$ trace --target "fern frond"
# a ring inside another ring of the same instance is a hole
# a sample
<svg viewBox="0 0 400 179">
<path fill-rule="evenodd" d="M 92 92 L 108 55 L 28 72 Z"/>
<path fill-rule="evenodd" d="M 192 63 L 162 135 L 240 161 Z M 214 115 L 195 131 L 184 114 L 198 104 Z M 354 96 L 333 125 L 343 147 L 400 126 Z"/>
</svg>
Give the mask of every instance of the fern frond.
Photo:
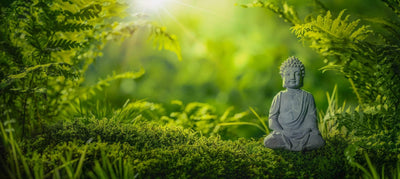
<svg viewBox="0 0 400 179">
<path fill-rule="evenodd" d="M 308 23 L 304 24 L 297 24 L 291 27 L 290 29 L 298 38 L 303 39 L 300 37 L 303 37 L 306 32 L 311 31 L 312 25 L 311 23 Z"/>
<path fill-rule="evenodd" d="M 93 28 L 93 26 L 88 24 L 78 23 L 63 23 L 58 26 L 58 29 L 63 32 L 78 32 L 91 29 Z"/>
<path fill-rule="evenodd" d="M 98 4 L 94 4 L 80 10 L 80 11 L 76 13 L 70 12 L 72 11 L 64 10 L 63 12 L 65 15 L 67 19 L 82 20 L 82 21 L 85 20 L 93 19 L 94 18 L 99 17 L 99 14 L 102 10 L 102 6 Z"/>
<path fill-rule="evenodd" d="M 349 22 L 348 23 L 349 15 L 342 19 L 342 16 L 345 10 L 342 10 L 336 19 L 332 20 L 332 16 L 329 10 L 325 16 L 318 16 L 316 20 L 316 21 L 311 22 L 313 27 L 315 27 L 317 32 L 320 31 L 320 33 L 324 33 L 328 35 L 330 35 L 336 38 L 347 39 L 352 41 L 359 40 L 363 40 L 366 38 L 365 34 L 367 34 L 372 31 L 370 31 L 367 26 L 363 26 L 356 30 L 355 30 L 358 25 L 360 21 L 360 20 Z"/>
<path fill-rule="evenodd" d="M 99 80 L 95 85 L 84 88 L 76 95 L 80 96 L 79 99 L 84 98 L 89 98 L 94 95 L 96 90 L 102 90 L 104 87 L 109 86 L 111 82 L 120 79 L 136 79 L 142 76 L 145 72 L 145 70 L 144 69 L 140 69 L 140 71 L 136 72 L 127 72 L 120 74 L 115 74 L 115 72 L 112 76 L 108 76 L 107 78 Z"/>
<path fill-rule="evenodd" d="M 34 73 L 38 71 L 41 71 L 46 70 L 52 68 L 62 69 L 69 68 L 67 69 L 72 68 L 72 65 L 71 65 L 67 63 L 60 62 L 58 63 L 51 63 L 39 65 L 37 65 L 30 67 L 26 68 L 23 72 L 17 74 L 9 75 L 8 78 L 13 80 L 15 79 L 19 79 L 24 78 L 28 75 L 26 74 Z"/>
<path fill-rule="evenodd" d="M 151 30 L 151 34 L 149 38 L 149 39 L 153 40 L 154 47 L 155 46 L 159 48 L 159 50 L 165 49 L 173 52 L 177 55 L 179 60 L 183 59 L 182 58 L 181 55 L 181 51 L 180 46 L 175 35 L 172 35 L 166 32 L 166 28 L 165 27 L 161 27 L 154 25 L 150 25 Z"/>
<path fill-rule="evenodd" d="M 47 50 L 52 51 L 69 50 L 75 48 L 83 46 L 81 45 L 83 44 L 72 40 L 62 39 L 57 39 L 59 40 L 49 41 L 47 45 Z"/>
<path fill-rule="evenodd" d="M 287 22 L 292 23 L 290 24 L 295 25 L 301 23 L 301 21 L 297 13 L 292 6 L 288 5 L 285 1 L 283 4 L 279 5 L 273 3 L 269 1 L 268 1 L 257 0 L 252 3 L 241 5 L 242 7 L 247 8 L 258 7 L 267 9 L 277 14 Z"/>
<path fill-rule="evenodd" d="M 387 6 L 393 10 L 393 12 L 395 12 L 400 18 L 400 1 L 396 0 L 382 0 L 386 5 Z"/>
<path fill-rule="evenodd" d="M 14 81 L 26 79 L 28 77 L 33 74 L 41 74 L 44 76 L 44 74 L 40 72 L 45 72 L 45 76 L 63 76 L 67 78 L 71 77 L 72 78 L 77 78 L 78 76 L 77 72 L 71 64 L 66 63 L 62 62 L 57 62 L 59 63 L 52 63 L 37 65 L 25 68 L 18 73 L 9 75 L 4 79 L 0 82 L 0 90 L 3 90 L 10 86 Z"/>
<path fill-rule="evenodd" d="M 382 44 L 400 44 L 400 22 L 392 20 L 393 19 L 374 18 L 366 18 L 365 20 L 379 25 L 389 32 L 389 34 L 378 34 L 380 40 L 384 41 L 383 42 Z"/>
<path fill-rule="evenodd" d="M 362 41 L 366 39 L 372 32 L 369 27 L 364 25 L 358 28 L 360 20 L 349 21 L 349 14 L 344 18 L 342 18 L 345 11 L 344 9 L 336 18 L 333 18 L 329 10 L 324 16 L 320 15 L 315 19 L 308 23 L 302 24 L 298 24 L 291 28 L 292 32 L 295 33 L 298 38 L 302 39 L 306 39 L 311 41 L 311 47 L 315 49 L 320 53 L 325 56 L 333 56 L 339 53 L 352 51 L 358 49 L 357 44 Z"/>
</svg>

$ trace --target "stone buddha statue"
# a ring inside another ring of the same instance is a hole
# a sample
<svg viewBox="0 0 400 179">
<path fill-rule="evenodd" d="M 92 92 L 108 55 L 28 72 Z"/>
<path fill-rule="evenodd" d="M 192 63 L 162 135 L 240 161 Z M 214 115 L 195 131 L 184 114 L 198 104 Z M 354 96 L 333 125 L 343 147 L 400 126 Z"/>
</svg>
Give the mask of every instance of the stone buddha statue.
<svg viewBox="0 0 400 179">
<path fill-rule="evenodd" d="M 305 73 L 305 67 L 299 59 L 295 57 L 291 57 L 281 64 L 280 72 L 283 82 L 283 86 L 286 90 L 279 92 L 274 98 L 269 113 L 269 127 L 273 130 L 264 140 L 264 146 L 273 149 L 285 149 L 293 151 L 313 150 L 323 146 L 325 142 L 322 138 L 318 129 L 317 122 L 317 117 L 315 104 L 313 96 L 309 93 L 300 89 L 303 85 L 303 80 Z"/>
</svg>

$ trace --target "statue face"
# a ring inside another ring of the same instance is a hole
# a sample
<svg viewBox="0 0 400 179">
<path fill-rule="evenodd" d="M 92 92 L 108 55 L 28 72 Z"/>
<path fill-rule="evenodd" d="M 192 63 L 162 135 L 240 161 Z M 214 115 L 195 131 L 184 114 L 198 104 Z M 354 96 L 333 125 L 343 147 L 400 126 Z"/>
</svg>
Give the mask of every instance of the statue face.
<svg viewBox="0 0 400 179">
<path fill-rule="evenodd" d="M 301 71 L 299 67 L 290 67 L 286 68 L 284 73 L 282 77 L 283 79 L 283 87 L 288 88 L 295 89 L 299 89 L 303 84 L 303 78 L 301 75 Z"/>
</svg>

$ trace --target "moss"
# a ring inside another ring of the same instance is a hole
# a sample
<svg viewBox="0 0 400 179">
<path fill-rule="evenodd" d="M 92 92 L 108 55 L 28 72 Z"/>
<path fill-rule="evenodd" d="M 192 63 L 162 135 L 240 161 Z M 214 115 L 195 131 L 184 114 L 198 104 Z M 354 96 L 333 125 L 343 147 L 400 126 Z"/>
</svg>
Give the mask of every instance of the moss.
<svg viewBox="0 0 400 179">
<path fill-rule="evenodd" d="M 273 150 L 263 147 L 261 140 L 254 140 L 241 139 L 233 141 L 222 140 L 218 137 L 205 137 L 193 131 L 180 128 L 158 126 L 157 124 L 145 123 L 130 124 L 117 122 L 106 119 L 92 121 L 87 124 L 77 122 L 60 124 L 47 127 L 47 132 L 28 141 L 26 147 L 27 151 L 37 151 L 40 155 L 38 160 L 45 161 L 46 170 L 50 171 L 56 166 L 61 164 L 61 158 L 70 154 L 74 160 L 79 158 L 87 145 L 86 158 L 83 166 L 84 170 L 91 170 L 97 160 L 101 160 L 102 152 L 112 163 L 121 159 L 130 164 L 132 171 L 142 178 L 166 177 L 171 178 L 181 177 L 186 178 L 288 178 L 340 178 L 356 174 L 346 162 L 343 151 L 347 145 L 342 138 L 335 138 L 327 139 L 327 145 L 317 151 L 293 152 L 281 150 Z M 89 138 L 93 139 L 92 143 L 86 144 Z"/>
</svg>

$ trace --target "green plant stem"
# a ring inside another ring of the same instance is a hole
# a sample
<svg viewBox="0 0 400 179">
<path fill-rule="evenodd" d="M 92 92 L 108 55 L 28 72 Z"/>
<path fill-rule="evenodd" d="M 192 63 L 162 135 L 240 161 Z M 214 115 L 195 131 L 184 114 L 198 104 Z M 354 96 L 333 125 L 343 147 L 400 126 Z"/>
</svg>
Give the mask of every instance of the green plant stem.
<svg viewBox="0 0 400 179">
<path fill-rule="evenodd" d="M 352 79 L 350 78 L 348 78 L 349 81 L 355 94 L 356 94 L 359 104 L 359 105 L 361 109 L 362 110 L 363 110 L 363 106 L 362 105 L 364 104 L 360 95 L 358 92 L 358 91 Z"/>
<path fill-rule="evenodd" d="M 270 132 L 268 127 L 264 121 L 255 111 L 252 107 L 249 107 L 249 108 L 252 112 L 262 124 L 264 128 L 266 134 L 268 135 Z"/>
<path fill-rule="evenodd" d="M 242 125 L 248 125 L 256 127 L 262 131 L 265 132 L 265 129 L 259 125 L 255 123 L 249 122 L 232 122 L 228 123 L 221 123 L 217 125 L 220 126 L 227 126 Z"/>
<path fill-rule="evenodd" d="M 369 168 L 372 174 L 372 176 L 374 179 L 378 179 L 380 178 L 377 172 L 375 167 L 370 160 L 370 159 L 367 153 L 365 152 L 364 151 L 364 155 L 367 162 Z"/>
</svg>

